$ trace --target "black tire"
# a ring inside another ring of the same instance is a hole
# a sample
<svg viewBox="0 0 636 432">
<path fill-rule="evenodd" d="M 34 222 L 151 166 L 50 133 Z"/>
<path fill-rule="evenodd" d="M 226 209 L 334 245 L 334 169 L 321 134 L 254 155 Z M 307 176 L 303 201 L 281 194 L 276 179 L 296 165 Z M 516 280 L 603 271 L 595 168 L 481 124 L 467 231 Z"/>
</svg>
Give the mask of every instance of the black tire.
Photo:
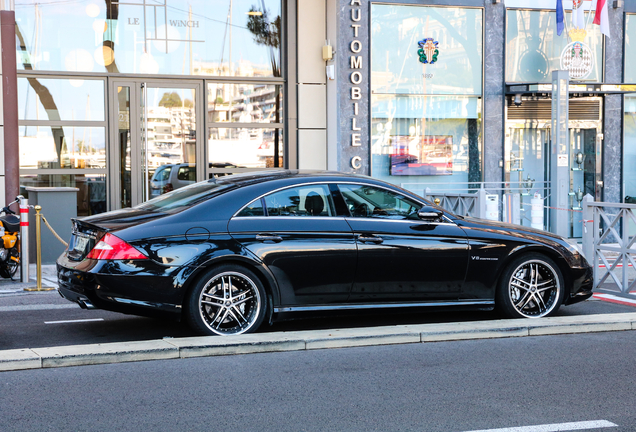
<svg viewBox="0 0 636 432">
<path fill-rule="evenodd" d="M 19 266 L 19 261 L 15 261 L 10 257 L 15 256 L 14 251 L 10 251 L 6 262 L 0 263 L 0 276 L 3 278 L 12 278 L 16 273 Z"/>
<path fill-rule="evenodd" d="M 543 254 L 535 253 L 527 253 L 513 260 L 505 269 L 500 279 L 496 295 L 496 308 L 508 318 L 539 318 L 554 315 L 558 310 L 563 301 L 565 290 L 563 275 L 555 262 Z"/>
<path fill-rule="evenodd" d="M 209 335 L 236 335 L 256 331 L 261 324 L 267 312 L 267 299 L 264 287 L 260 280 L 253 272 L 246 268 L 238 265 L 224 264 L 211 269 L 198 279 L 186 300 L 186 319 L 191 328 L 200 334 Z"/>
</svg>

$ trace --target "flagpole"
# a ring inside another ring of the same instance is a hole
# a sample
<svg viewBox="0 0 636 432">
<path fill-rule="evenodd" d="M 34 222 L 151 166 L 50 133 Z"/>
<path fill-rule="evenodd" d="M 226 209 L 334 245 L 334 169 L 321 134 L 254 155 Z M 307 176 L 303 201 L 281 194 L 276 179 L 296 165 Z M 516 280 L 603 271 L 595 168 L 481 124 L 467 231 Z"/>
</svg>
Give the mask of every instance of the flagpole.
<svg viewBox="0 0 636 432">
<path fill-rule="evenodd" d="M 590 1 L 590 8 L 587 19 L 585 27 L 585 31 L 587 28 L 587 26 L 589 23 L 590 18 L 592 14 L 592 9 L 593 3 L 594 2 Z"/>
</svg>

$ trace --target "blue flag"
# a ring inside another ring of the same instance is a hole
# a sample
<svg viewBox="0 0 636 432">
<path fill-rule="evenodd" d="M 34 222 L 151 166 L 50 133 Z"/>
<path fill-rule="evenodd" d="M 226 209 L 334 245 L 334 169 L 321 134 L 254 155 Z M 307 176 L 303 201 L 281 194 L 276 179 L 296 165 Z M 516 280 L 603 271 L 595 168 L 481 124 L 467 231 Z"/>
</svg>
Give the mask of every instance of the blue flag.
<svg viewBox="0 0 636 432">
<path fill-rule="evenodd" d="M 556 12 L 557 32 L 558 37 L 559 35 L 560 37 L 563 32 L 564 28 L 564 11 L 563 7 L 562 0 L 557 0 L 556 7 Z"/>
</svg>

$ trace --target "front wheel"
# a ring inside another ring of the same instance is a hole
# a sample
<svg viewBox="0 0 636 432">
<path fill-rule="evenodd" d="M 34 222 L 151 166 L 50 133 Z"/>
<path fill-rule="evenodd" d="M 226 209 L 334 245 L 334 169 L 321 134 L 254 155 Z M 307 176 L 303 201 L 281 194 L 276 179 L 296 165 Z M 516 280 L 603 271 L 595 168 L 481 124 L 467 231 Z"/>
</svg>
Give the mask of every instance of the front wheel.
<svg viewBox="0 0 636 432">
<path fill-rule="evenodd" d="M 556 264 L 549 258 L 541 254 L 533 253 L 519 257 L 509 264 L 502 275 L 498 288 L 496 301 L 498 309 L 511 318 L 537 318 L 552 315 L 558 310 L 563 301 L 565 287 L 562 273 Z"/>
<path fill-rule="evenodd" d="M 186 317 L 190 325 L 195 331 L 208 335 L 236 335 L 255 331 L 263 321 L 266 311 L 267 300 L 264 288 L 258 277 L 251 271 L 244 267 L 233 265 L 221 265 L 210 270 L 197 281 L 187 300 Z"/>
<path fill-rule="evenodd" d="M 9 251 L 8 256 L 4 262 L 0 262 L 0 276 L 3 278 L 13 278 L 17 271 L 19 264 L 19 257 L 17 252 L 13 249 Z"/>
</svg>

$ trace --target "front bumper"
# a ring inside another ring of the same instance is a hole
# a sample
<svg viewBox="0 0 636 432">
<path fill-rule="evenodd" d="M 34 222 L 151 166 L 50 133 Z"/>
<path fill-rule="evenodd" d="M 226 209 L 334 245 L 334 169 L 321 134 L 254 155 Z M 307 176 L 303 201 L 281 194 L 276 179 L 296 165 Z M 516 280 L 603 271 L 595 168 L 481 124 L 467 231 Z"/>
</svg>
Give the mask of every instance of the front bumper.
<svg viewBox="0 0 636 432">
<path fill-rule="evenodd" d="M 569 295 L 564 300 L 564 304 L 568 305 L 583 301 L 591 297 L 593 293 L 593 267 L 589 266 L 571 268 L 572 286 Z"/>
</svg>

